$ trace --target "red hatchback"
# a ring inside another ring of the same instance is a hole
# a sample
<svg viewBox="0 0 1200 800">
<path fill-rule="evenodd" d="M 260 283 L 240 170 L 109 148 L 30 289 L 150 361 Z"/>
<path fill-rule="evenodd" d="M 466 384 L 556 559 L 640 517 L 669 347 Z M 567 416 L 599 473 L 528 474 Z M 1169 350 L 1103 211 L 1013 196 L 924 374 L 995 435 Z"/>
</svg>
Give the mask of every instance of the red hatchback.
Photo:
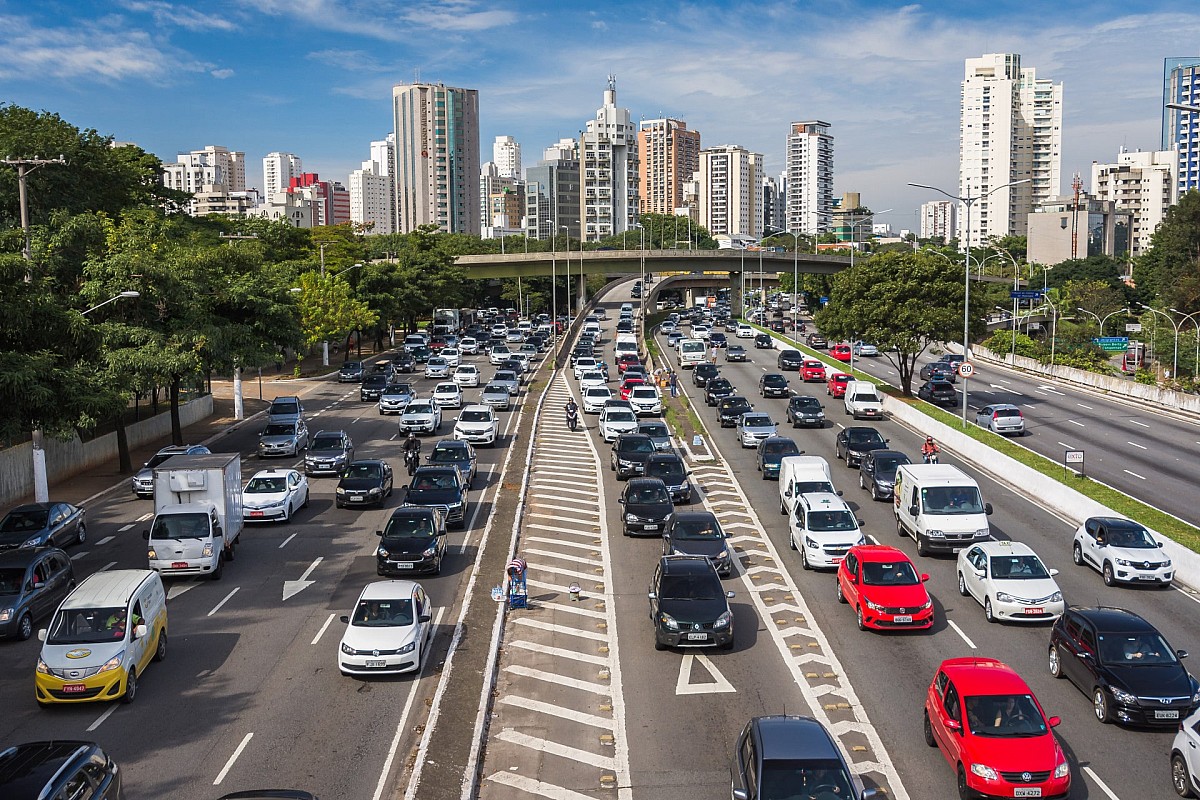
<svg viewBox="0 0 1200 800">
<path fill-rule="evenodd" d="M 932 602 L 924 584 L 930 577 L 926 574 L 918 574 L 908 556 L 898 548 L 882 545 L 858 545 L 849 549 L 838 568 L 837 577 L 837 599 L 855 609 L 857 624 L 860 630 L 926 629 L 932 627 L 934 616 Z"/>
<path fill-rule="evenodd" d="M 853 379 L 851 375 L 846 373 L 833 373 L 828 377 L 827 386 L 827 394 L 835 398 L 842 398 L 845 394 L 848 382 Z"/>
<path fill-rule="evenodd" d="M 826 370 L 825 365 L 822 361 L 813 359 L 805 359 L 801 364 L 799 371 L 804 382 L 824 382 L 826 379 Z"/>
<path fill-rule="evenodd" d="M 624 353 L 616 359 L 619 373 L 624 373 L 629 366 L 642 364 L 641 360 L 636 354 L 630 353 Z"/>
<path fill-rule="evenodd" d="M 849 363 L 852 359 L 852 349 L 850 345 L 845 343 L 831 345 L 830 352 L 831 356 L 839 361 Z"/>
<path fill-rule="evenodd" d="M 1051 729 L 1060 723 L 1059 717 L 1047 717 L 1026 683 L 1012 668 L 994 659 L 966 657 L 944 660 L 926 694 L 923 728 L 926 744 L 939 748 L 956 771 L 959 798 L 1066 798 L 1070 792 L 1070 765 Z"/>
<path fill-rule="evenodd" d="M 623 400 L 628 400 L 634 387 L 645 385 L 646 381 L 641 376 L 629 376 L 624 379 L 619 388 L 620 398 Z"/>
</svg>

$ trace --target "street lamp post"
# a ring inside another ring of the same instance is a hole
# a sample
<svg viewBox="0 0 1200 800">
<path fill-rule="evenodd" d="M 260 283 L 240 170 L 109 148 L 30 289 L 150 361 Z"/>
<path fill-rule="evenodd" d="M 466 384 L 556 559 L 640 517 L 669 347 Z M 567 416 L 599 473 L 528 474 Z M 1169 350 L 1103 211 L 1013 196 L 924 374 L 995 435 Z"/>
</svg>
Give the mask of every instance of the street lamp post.
<svg viewBox="0 0 1200 800">
<path fill-rule="evenodd" d="M 975 203 L 1002 189 L 1021 184 L 1033 182 L 1031 178 L 1027 178 L 997 186 L 980 195 L 955 196 L 940 188 L 928 185 L 909 183 L 909 186 L 935 191 L 966 206 L 965 242 L 964 297 L 964 318 L 963 359 L 969 361 L 969 324 L 970 320 L 969 305 L 969 291 L 971 244 L 971 209 Z M 964 428 L 967 424 L 968 388 L 969 381 L 963 380 L 962 424 Z"/>
<path fill-rule="evenodd" d="M 1177 377 L 1178 343 L 1180 328 L 1172 316 L 1164 312 L 1152 308 L 1143 304 L 1139 304 L 1144 309 L 1167 319 L 1171 324 L 1174 330 L 1173 364 L 1171 377 Z"/>
<path fill-rule="evenodd" d="M 1182 316 L 1181 326 L 1191 320 L 1196 327 L 1196 350 L 1194 355 L 1193 370 L 1193 383 L 1200 372 L 1200 319 L 1192 319 L 1200 314 L 1200 311 L 1192 312 L 1191 314 L 1187 314 L 1175 308 L 1170 308 L 1171 311 Z"/>
<path fill-rule="evenodd" d="M 1126 308 L 1118 309 L 1107 314 L 1102 317 L 1095 313 L 1081 307 L 1077 307 L 1076 310 L 1089 315 L 1097 320 L 1099 327 L 1100 337 L 1104 337 L 1104 327 L 1107 319 L 1116 314 L 1121 313 L 1129 313 L 1130 309 Z"/>
<path fill-rule="evenodd" d="M 850 230 L 851 258 L 850 268 L 853 268 L 856 249 L 855 245 L 857 244 L 854 229 L 858 226 L 866 222 L 873 222 L 873 217 L 877 214 L 881 214 L 890 212 L 894 209 L 889 208 L 878 212 L 873 212 L 869 215 L 863 217 L 856 222 L 853 221 L 853 217 L 851 217 L 851 222 L 849 226 Z"/>
<path fill-rule="evenodd" d="M 772 226 L 767 226 L 765 229 L 775 231 L 771 236 L 785 234 L 792 235 L 794 239 L 793 258 L 793 299 L 792 303 L 793 333 L 795 332 L 795 321 L 797 317 L 798 301 L 798 251 L 799 233 L 781 229 L 777 229 Z"/>
<path fill-rule="evenodd" d="M 1057 307 L 1054 302 L 1049 299 L 1044 293 L 1042 300 L 1052 308 L 1052 325 L 1051 352 L 1050 367 L 1054 366 L 1056 351 L 1056 328 L 1057 318 L 1059 314 Z"/>
</svg>

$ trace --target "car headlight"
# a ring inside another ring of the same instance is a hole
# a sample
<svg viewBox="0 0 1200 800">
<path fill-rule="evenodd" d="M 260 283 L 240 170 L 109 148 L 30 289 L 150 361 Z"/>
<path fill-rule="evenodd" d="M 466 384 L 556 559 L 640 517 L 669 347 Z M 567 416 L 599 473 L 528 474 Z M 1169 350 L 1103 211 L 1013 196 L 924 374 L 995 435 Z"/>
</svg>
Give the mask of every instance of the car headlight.
<svg viewBox="0 0 1200 800">
<path fill-rule="evenodd" d="M 463 504 L 461 501 L 456 501 L 447 504 L 448 509 L 452 510 L 461 508 Z"/>
<path fill-rule="evenodd" d="M 927 537 L 932 538 L 944 538 L 945 535 L 943 531 L 930 529 L 925 532 Z"/>
<path fill-rule="evenodd" d="M 40 674 L 49 674 L 51 673 L 50 669 L 43 659 L 42 660 L 39 656 L 36 667 L 36 672 Z"/>
<path fill-rule="evenodd" d="M 728 558 L 728 550 L 722 550 L 717 554 L 715 558 L 719 560 Z"/>
<path fill-rule="evenodd" d="M 932 606 L 932 599 L 928 599 L 925 603 L 921 605 L 919 610 L 923 610 L 922 611 L 930 609 Z"/>
<path fill-rule="evenodd" d="M 1003 592 L 996 592 L 996 601 L 1003 603 L 1011 603 L 1016 602 L 1015 598 L 1011 595 Z"/>
<path fill-rule="evenodd" d="M 637 515 L 630 513 L 625 514 L 625 521 L 628 523 L 635 523 L 639 522 L 639 518 Z"/>
<path fill-rule="evenodd" d="M 369 489 L 368 495 L 376 496 L 382 493 L 382 489 L 378 487 Z"/>
<path fill-rule="evenodd" d="M 880 611 L 884 608 L 881 605 L 869 600 L 863 600 L 869 609 L 876 611 Z"/>
<path fill-rule="evenodd" d="M 344 642 L 342 642 L 340 646 L 341 651 L 345 654 L 350 655 L 355 655 L 355 650 Z"/>
<path fill-rule="evenodd" d="M 1164 568 L 1173 566 L 1172 565 L 1172 560 L 1168 559 L 1163 562 L 1162 561 L 1161 567 L 1165 567 Z"/>
<path fill-rule="evenodd" d="M 665 613 L 660 613 L 658 618 L 661 625 L 669 630 L 675 631 L 679 629 L 679 623 L 672 617 Z"/>
<path fill-rule="evenodd" d="M 99 668 L 98 672 L 101 673 L 114 670 L 120 668 L 122 665 L 124 654 L 123 650 L 112 657 Z"/>
<path fill-rule="evenodd" d="M 279 500 L 267 504 L 262 508 L 276 508 L 281 507 L 285 504 L 285 500 Z"/>
<path fill-rule="evenodd" d="M 623 459 L 618 459 L 618 465 L 622 467 L 635 467 L 635 462 Z"/>
<path fill-rule="evenodd" d="M 1063 595 L 1061 591 L 1057 591 L 1050 596 L 1048 601 L 1054 603 L 1063 601 Z"/>
<path fill-rule="evenodd" d="M 977 529 L 974 533 L 975 538 L 990 538 L 990 531 L 987 527 L 982 529 Z"/>
<path fill-rule="evenodd" d="M 998 780 L 998 775 L 995 769 L 983 764 L 975 763 L 971 765 L 971 772 L 976 775 L 990 781 Z"/>
<path fill-rule="evenodd" d="M 396 650 L 398 654 L 406 654 L 412 652 L 416 646 L 416 642 L 412 642 Z"/>
<path fill-rule="evenodd" d="M 377 549 L 377 556 L 386 559 L 389 557 L 389 551 L 382 547 Z"/>
<path fill-rule="evenodd" d="M 725 611 L 714 623 L 714 629 L 722 629 L 729 626 L 733 619 L 732 613 L 729 611 Z"/>
<path fill-rule="evenodd" d="M 342 487 L 337 487 L 336 490 L 336 494 L 341 495 L 347 494 L 346 493 L 346 489 Z"/>
<path fill-rule="evenodd" d="M 824 418 L 824 415 L 825 416 L 823 412 L 817 412 L 813 415 L 817 418 Z"/>
<path fill-rule="evenodd" d="M 1129 706 L 1137 704 L 1137 696 L 1119 689 L 1110 687 L 1110 691 L 1114 699 L 1120 704 Z"/>
<path fill-rule="evenodd" d="M 213 544 L 210 542 L 206 543 L 202 551 L 202 557 L 208 558 L 213 556 Z"/>
<path fill-rule="evenodd" d="M 434 544 L 424 550 L 422 554 L 425 557 L 432 557 L 436 556 L 437 552 L 437 546 L 438 545 Z"/>
<path fill-rule="evenodd" d="M 1069 773 L 1069 762 L 1063 761 L 1056 766 L 1054 772 L 1054 778 L 1059 779 L 1065 778 Z"/>
<path fill-rule="evenodd" d="M 820 544 L 809 536 L 805 536 L 804 539 L 805 546 L 809 548 L 818 549 Z"/>
<path fill-rule="evenodd" d="M 40 535 L 29 538 L 21 546 L 21 548 L 36 548 L 40 546 L 44 543 L 44 538 Z"/>
<path fill-rule="evenodd" d="M 1132 561 L 1119 558 L 1115 560 L 1118 565 L 1126 567 L 1134 567 L 1135 563 Z"/>
</svg>

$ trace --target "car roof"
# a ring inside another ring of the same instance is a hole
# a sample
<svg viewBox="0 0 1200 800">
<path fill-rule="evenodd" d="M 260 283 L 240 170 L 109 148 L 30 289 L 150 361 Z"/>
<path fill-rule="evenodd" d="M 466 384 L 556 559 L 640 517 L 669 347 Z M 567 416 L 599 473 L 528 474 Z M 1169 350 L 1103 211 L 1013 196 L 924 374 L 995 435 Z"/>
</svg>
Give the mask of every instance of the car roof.
<svg viewBox="0 0 1200 800">
<path fill-rule="evenodd" d="M 1119 608 L 1099 606 L 1093 607 L 1077 607 L 1073 606 L 1070 610 L 1091 622 L 1098 629 L 1102 631 L 1140 631 L 1157 633 L 1157 629 L 1150 623 L 1134 612 Z"/>
<path fill-rule="evenodd" d="M 5 797 L 11 800 L 31 800 L 44 797 L 46 788 L 55 780 L 66 765 L 92 752 L 98 746 L 91 742 L 67 740 L 53 740 L 22 743 L 0 750 L 0 785 L 5 789 Z"/>
<path fill-rule="evenodd" d="M 493 407 L 483 404 L 475 403 L 466 405 L 460 410 L 464 412 L 470 411 L 474 412 L 491 412 Z"/>
<path fill-rule="evenodd" d="M 1110 529 L 1142 530 L 1146 527 L 1134 521 L 1118 517 L 1091 517 L 1087 522 L 1094 522 L 1101 524 Z"/>
<path fill-rule="evenodd" d="M 39 510 L 42 511 L 49 511 L 53 505 L 57 504 L 57 500 L 43 503 L 38 502 L 23 504 L 13 508 L 8 513 L 31 511 Z"/>
<path fill-rule="evenodd" d="M 408 506 L 402 506 L 395 509 L 388 519 L 394 519 L 406 517 L 425 517 L 434 515 L 439 510 L 431 506 L 423 506 L 412 505 Z"/>
<path fill-rule="evenodd" d="M 124 606 L 127 600 L 148 578 L 157 574 L 148 570 L 126 569 L 128 570 L 110 570 L 94 573 L 83 581 L 62 603 L 61 609 Z"/>
<path fill-rule="evenodd" d="M 664 575 L 716 575 L 715 569 L 709 559 L 705 556 L 675 555 L 660 556 L 660 565 Z"/>
<path fill-rule="evenodd" d="M 18 549 L 10 550 L 0 553 L 0 568 L 24 568 L 48 553 L 54 553 L 68 559 L 67 554 L 58 548 L 44 548 L 39 550 L 29 549 Z"/>
<path fill-rule="evenodd" d="M 397 579 L 397 580 L 376 581 L 367 584 L 360 595 L 360 599 L 391 598 L 397 599 L 410 597 L 413 591 L 419 584 L 410 580 Z"/>
<path fill-rule="evenodd" d="M 297 471 L 293 469 L 284 467 L 274 467 L 257 471 L 251 476 L 251 480 L 261 477 L 284 477 Z"/>
<path fill-rule="evenodd" d="M 833 510 L 848 510 L 849 506 L 844 500 L 835 494 L 828 492 L 812 492 L 810 493 L 802 493 L 799 498 L 808 505 L 810 509 Z"/>
<path fill-rule="evenodd" d="M 1037 555 L 1027 544 L 1013 540 L 1005 540 L 1003 541 L 989 541 L 978 543 L 977 547 L 980 547 L 988 556 L 998 556 Z"/>
<path fill-rule="evenodd" d="M 873 562 L 889 562 L 898 561 L 911 562 L 909 556 L 903 551 L 890 545 L 858 545 L 852 549 L 860 561 Z"/>
<path fill-rule="evenodd" d="M 682 459 L 676 453 L 666 453 L 656 452 L 647 458 L 647 467 L 651 463 L 663 463 L 667 462 L 676 463 L 682 463 Z"/>
<path fill-rule="evenodd" d="M 1017 672 L 1006 664 L 996 659 L 979 657 L 961 657 L 943 661 L 940 668 L 954 683 L 960 695 L 1031 694 L 1031 690 Z"/>
<path fill-rule="evenodd" d="M 753 718 L 750 725 L 757 729 L 759 750 L 763 760 L 830 759 L 842 760 L 841 754 L 826 729 L 816 719 L 795 715 L 772 715 Z"/>
<path fill-rule="evenodd" d="M 340 438 L 346 436 L 345 431 L 335 430 L 324 430 L 316 432 L 313 437 L 314 439 L 319 438 Z"/>
<path fill-rule="evenodd" d="M 706 511 L 685 511 L 678 512 L 674 515 L 676 523 L 691 522 L 707 522 L 716 523 L 719 528 L 719 523 L 716 517 L 712 512 Z"/>
</svg>

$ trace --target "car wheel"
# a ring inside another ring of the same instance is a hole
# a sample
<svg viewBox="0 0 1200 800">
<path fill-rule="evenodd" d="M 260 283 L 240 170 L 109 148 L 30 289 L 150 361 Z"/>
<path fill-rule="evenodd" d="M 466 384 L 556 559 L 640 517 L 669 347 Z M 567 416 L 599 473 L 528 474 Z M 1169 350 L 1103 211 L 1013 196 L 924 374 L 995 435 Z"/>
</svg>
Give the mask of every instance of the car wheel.
<svg viewBox="0 0 1200 800">
<path fill-rule="evenodd" d="M 896 528 L 898 536 L 903 537 L 907 536 L 907 532 L 899 518 L 897 516 L 896 524 Z"/>
<path fill-rule="evenodd" d="M 29 613 L 25 613 L 21 618 L 18 624 L 17 635 L 17 639 L 21 641 L 25 641 L 32 637 L 33 627 L 32 619 Z"/>
<path fill-rule="evenodd" d="M 210 579 L 214 581 L 219 581 L 222 577 L 224 562 L 224 553 L 218 555 L 217 566 L 215 570 L 210 574 Z"/>
<path fill-rule="evenodd" d="M 1081 545 L 1077 542 L 1073 544 L 1072 555 L 1072 560 L 1075 565 L 1082 566 L 1084 563 Z"/>
<path fill-rule="evenodd" d="M 926 744 L 930 747 L 937 747 L 937 742 L 933 734 L 932 728 L 927 711 L 923 715 L 923 733 Z"/>
<path fill-rule="evenodd" d="M 968 591 L 965 585 L 965 579 L 962 573 L 960 571 L 958 577 L 958 591 L 960 595 L 965 597 L 968 596 Z"/>
<path fill-rule="evenodd" d="M 861 631 L 866 631 L 867 629 L 863 615 L 862 609 L 860 605 L 856 610 L 856 622 L 857 628 Z"/>
<path fill-rule="evenodd" d="M 806 550 L 801 548 L 800 551 L 801 565 L 804 570 L 811 570 L 812 568 L 808 561 Z M 794 541 L 792 546 L 795 547 Z"/>
<path fill-rule="evenodd" d="M 1111 714 L 1106 695 L 1102 687 L 1096 687 L 1093 691 L 1093 706 L 1095 715 L 1098 721 L 1103 724 L 1108 724 L 1111 720 Z"/>
<path fill-rule="evenodd" d="M 1115 582 L 1115 576 L 1111 562 L 1106 561 L 1103 566 L 1102 571 L 1103 581 L 1106 586 L 1113 586 Z"/>
<path fill-rule="evenodd" d="M 1178 796 L 1187 798 L 1194 796 L 1191 787 L 1191 777 L 1184 757 L 1178 753 L 1172 755 L 1171 764 L 1171 779 L 1173 788 Z"/>
<path fill-rule="evenodd" d="M 166 631 L 161 631 L 158 635 L 153 661 L 160 662 L 166 659 L 168 644 Z"/>
<path fill-rule="evenodd" d="M 970 800 L 970 791 L 968 787 L 964 769 L 960 763 L 957 769 L 957 789 L 960 800 Z"/>
<path fill-rule="evenodd" d="M 984 610 L 986 620 L 990 623 L 994 623 L 998 621 L 993 612 L 992 604 L 990 598 L 985 597 Z"/>
<path fill-rule="evenodd" d="M 1057 646 L 1052 643 L 1048 650 L 1048 666 L 1051 676 L 1057 679 L 1063 677 L 1062 666 L 1060 660 Z"/>
<path fill-rule="evenodd" d="M 868 489 L 862 475 L 860 471 L 858 477 L 858 481 L 860 489 L 864 490 Z"/>
<path fill-rule="evenodd" d="M 125 692 L 122 697 L 122 702 L 126 704 L 132 704 L 136 698 L 138 684 L 136 670 L 131 667 L 127 675 L 126 688 Z"/>
<path fill-rule="evenodd" d="M 790 549 L 795 550 L 797 549 L 797 547 L 794 536 L 793 534 L 789 532 L 789 543 Z"/>
<path fill-rule="evenodd" d="M 841 585 L 840 580 L 835 580 L 836 592 L 836 597 L 838 602 L 842 604 L 846 604 L 848 602 L 845 597 Z"/>
<path fill-rule="evenodd" d="M 86 528 L 85 524 L 81 522 L 77 528 L 76 539 L 75 543 L 78 545 L 82 545 L 86 540 Z"/>
<path fill-rule="evenodd" d="M 667 646 L 660 641 L 657 636 L 655 636 L 654 647 L 656 651 L 663 651 L 667 650 Z"/>
<path fill-rule="evenodd" d="M 919 556 L 924 557 L 929 557 L 930 552 L 923 537 L 917 535 L 917 551 Z"/>
</svg>

